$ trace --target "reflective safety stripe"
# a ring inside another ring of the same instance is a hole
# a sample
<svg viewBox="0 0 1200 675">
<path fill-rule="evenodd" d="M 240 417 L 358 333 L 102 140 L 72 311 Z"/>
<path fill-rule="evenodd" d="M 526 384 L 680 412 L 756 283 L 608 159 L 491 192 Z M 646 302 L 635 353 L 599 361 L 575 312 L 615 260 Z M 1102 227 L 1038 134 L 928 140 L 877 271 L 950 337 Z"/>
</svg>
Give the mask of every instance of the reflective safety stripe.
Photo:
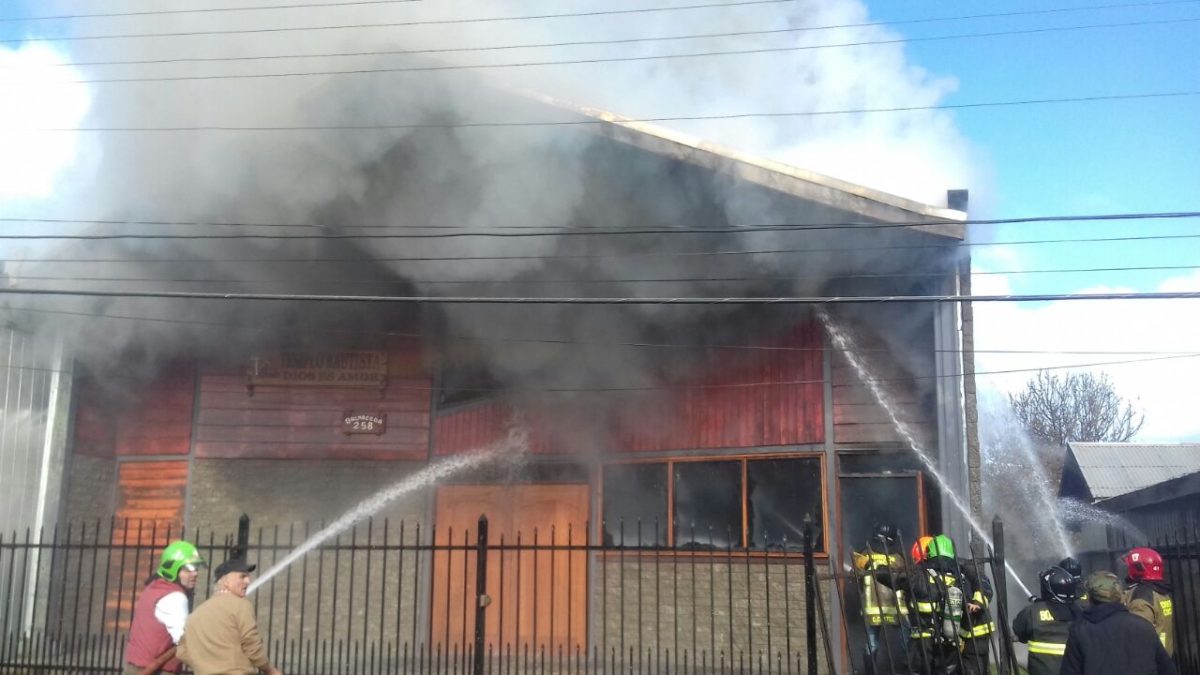
<svg viewBox="0 0 1200 675">
<path fill-rule="evenodd" d="M 1039 654 L 1061 656 L 1065 655 L 1066 644 L 1031 641 L 1028 644 L 1029 652 Z"/>
<path fill-rule="evenodd" d="M 917 608 L 918 612 L 925 613 L 930 613 L 930 614 L 934 612 L 934 607 L 933 603 L 927 602 L 923 602 L 919 601 L 917 604 Z"/>
<path fill-rule="evenodd" d="M 970 637 L 978 637 L 987 635 L 994 631 L 996 627 L 994 622 L 988 622 L 988 623 L 973 627 L 970 631 Z"/>
</svg>

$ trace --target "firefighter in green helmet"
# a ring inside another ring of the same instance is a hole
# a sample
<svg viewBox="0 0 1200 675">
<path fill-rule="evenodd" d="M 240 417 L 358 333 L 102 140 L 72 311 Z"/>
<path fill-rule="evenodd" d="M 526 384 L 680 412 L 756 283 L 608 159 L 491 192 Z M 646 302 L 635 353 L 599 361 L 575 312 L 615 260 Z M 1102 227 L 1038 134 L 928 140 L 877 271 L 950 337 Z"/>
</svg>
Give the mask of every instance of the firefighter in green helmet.
<svg viewBox="0 0 1200 675">
<path fill-rule="evenodd" d="M 159 564 L 136 601 L 125 654 L 125 675 L 151 675 L 155 673 L 179 673 L 183 666 L 174 656 L 190 607 L 200 568 L 206 564 L 196 547 L 187 541 L 173 541 L 162 551 Z"/>
<path fill-rule="evenodd" d="M 943 534 L 933 538 L 926 547 L 924 560 L 920 562 L 912 582 L 916 617 L 913 632 L 916 648 L 910 650 L 917 660 L 913 670 L 920 672 L 945 673 L 962 673 L 966 675 L 985 675 L 988 671 L 990 638 L 996 628 L 988 610 L 993 594 L 989 581 L 978 574 L 972 561 L 958 559 L 952 539 Z"/>
</svg>

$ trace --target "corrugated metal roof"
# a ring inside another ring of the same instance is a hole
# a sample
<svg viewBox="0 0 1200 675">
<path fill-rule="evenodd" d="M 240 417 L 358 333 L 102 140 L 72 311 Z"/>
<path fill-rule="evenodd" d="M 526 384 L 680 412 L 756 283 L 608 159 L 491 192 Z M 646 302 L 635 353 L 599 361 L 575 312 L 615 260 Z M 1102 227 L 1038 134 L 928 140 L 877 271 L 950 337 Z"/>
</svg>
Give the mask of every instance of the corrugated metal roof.
<svg viewBox="0 0 1200 675">
<path fill-rule="evenodd" d="M 1200 471 L 1200 443 L 1160 444 L 1132 443 L 1073 442 L 1068 444 L 1094 499 L 1101 500 L 1124 494 L 1182 476 Z"/>
</svg>

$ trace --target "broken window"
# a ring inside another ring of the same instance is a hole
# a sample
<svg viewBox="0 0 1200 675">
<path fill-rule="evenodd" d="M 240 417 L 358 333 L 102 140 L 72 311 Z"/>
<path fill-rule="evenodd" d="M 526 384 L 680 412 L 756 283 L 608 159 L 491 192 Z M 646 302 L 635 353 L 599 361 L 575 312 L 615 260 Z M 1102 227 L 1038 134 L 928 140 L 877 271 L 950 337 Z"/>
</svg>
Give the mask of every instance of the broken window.
<svg viewBox="0 0 1200 675">
<path fill-rule="evenodd" d="M 876 527 L 886 524 L 899 528 L 904 542 L 912 542 L 920 533 L 919 485 L 917 476 L 880 475 L 869 477 L 842 477 L 840 481 L 843 546 L 844 551 L 862 550 Z"/>
<path fill-rule="evenodd" d="M 823 550 L 823 519 L 820 459 L 814 458 L 747 461 L 747 524 L 750 546 L 752 550 L 803 550 L 803 533 L 806 522 L 812 522 L 815 550 Z"/>
<path fill-rule="evenodd" d="M 667 542 L 667 510 L 668 480 L 667 465 L 663 463 L 640 463 L 636 464 L 613 464 L 603 468 L 603 540 L 606 545 L 637 545 L 640 537 L 641 544 L 665 546 Z"/>
<path fill-rule="evenodd" d="M 682 462 L 674 464 L 674 540 L 676 548 L 701 549 L 740 547 L 742 543 L 742 461 L 704 461 L 700 462 Z"/>
</svg>

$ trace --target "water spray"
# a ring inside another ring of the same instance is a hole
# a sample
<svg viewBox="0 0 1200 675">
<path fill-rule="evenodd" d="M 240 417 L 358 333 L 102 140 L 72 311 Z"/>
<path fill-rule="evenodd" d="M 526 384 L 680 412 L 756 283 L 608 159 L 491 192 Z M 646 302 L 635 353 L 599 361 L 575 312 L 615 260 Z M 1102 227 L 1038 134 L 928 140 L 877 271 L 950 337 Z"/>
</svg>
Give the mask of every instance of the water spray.
<svg viewBox="0 0 1200 675">
<path fill-rule="evenodd" d="M 992 540 L 983 527 L 975 521 L 968 506 L 957 493 L 950 489 L 948 482 L 939 470 L 934 460 L 918 441 L 910 425 L 900 418 L 890 397 L 871 374 L 857 353 L 850 337 L 836 325 L 825 309 L 819 309 L 816 314 L 835 345 L 847 360 L 860 380 L 865 384 L 875 400 L 883 409 L 894 427 L 941 489 L 941 493 L 945 495 L 966 520 L 976 534 L 990 549 L 993 545 Z M 1028 597 L 1032 594 L 1008 561 L 1004 561 L 1006 571 Z"/>
<path fill-rule="evenodd" d="M 252 582 L 247 590 L 249 595 L 291 564 L 327 540 L 375 513 L 380 509 L 397 498 L 422 488 L 428 487 L 447 477 L 465 470 L 483 465 L 504 455 L 514 455 L 525 451 L 528 447 L 528 440 L 524 425 L 515 420 L 509 424 L 508 432 L 503 439 L 483 448 L 457 455 L 430 465 L 381 490 L 362 501 L 308 539 Z"/>
</svg>

